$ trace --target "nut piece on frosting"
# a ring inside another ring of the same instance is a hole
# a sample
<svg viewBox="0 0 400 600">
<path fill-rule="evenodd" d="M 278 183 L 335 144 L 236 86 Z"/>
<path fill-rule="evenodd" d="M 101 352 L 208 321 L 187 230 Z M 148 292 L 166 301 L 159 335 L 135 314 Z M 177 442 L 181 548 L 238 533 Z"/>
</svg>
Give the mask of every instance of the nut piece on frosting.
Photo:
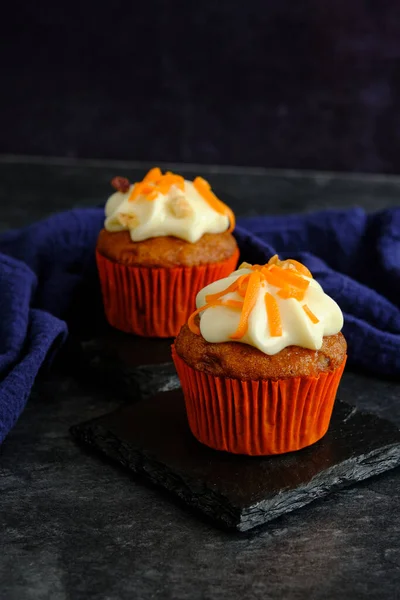
<svg viewBox="0 0 400 600">
<path fill-rule="evenodd" d="M 169 205 L 169 209 L 173 215 L 177 218 L 183 218 L 190 217 L 194 212 L 192 208 L 185 198 L 181 196 L 176 196 L 170 200 Z"/>
<path fill-rule="evenodd" d="M 138 226 L 139 225 L 139 221 L 138 216 L 132 213 L 128 214 L 124 213 L 117 213 L 117 218 L 121 225 L 130 229 L 134 229 L 133 228 Z"/>
<path fill-rule="evenodd" d="M 251 269 L 252 267 L 252 265 L 251 264 L 244 261 L 245 262 L 242 262 L 238 268 L 238 270 L 243 269 Z"/>
</svg>

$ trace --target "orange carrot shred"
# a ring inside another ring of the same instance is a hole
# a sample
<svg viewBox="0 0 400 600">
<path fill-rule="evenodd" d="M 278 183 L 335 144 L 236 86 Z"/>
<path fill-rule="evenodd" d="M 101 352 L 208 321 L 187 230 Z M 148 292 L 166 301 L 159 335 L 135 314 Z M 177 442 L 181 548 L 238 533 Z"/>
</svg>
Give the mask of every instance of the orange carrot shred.
<svg viewBox="0 0 400 600">
<path fill-rule="evenodd" d="M 199 176 L 197 177 L 196 177 L 193 183 L 197 190 L 199 188 L 203 188 L 210 191 L 211 187 L 208 181 L 203 178 Z"/>
<path fill-rule="evenodd" d="M 143 179 L 143 182 L 147 182 L 151 181 L 152 182 L 156 182 L 162 175 L 162 174 L 161 170 L 157 167 L 150 169 L 149 171 Z"/>
<path fill-rule="evenodd" d="M 142 192 L 141 189 L 142 191 L 143 182 L 137 182 L 139 183 L 135 183 L 132 191 L 128 199 L 129 202 L 131 202 L 135 200 Z"/>
<path fill-rule="evenodd" d="M 207 308 L 222 306 L 241 310 L 238 328 L 230 337 L 230 339 L 237 340 L 242 338 L 248 330 L 250 314 L 254 307 L 263 281 L 279 289 L 275 293 L 283 299 L 293 298 L 299 301 L 303 300 L 306 291 L 309 285 L 309 281 L 303 277 L 308 271 L 302 264 L 292 261 L 299 265 L 289 268 L 282 265 L 290 261 L 280 261 L 276 256 L 276 262 L 265 265 L 248 265 L 252 272 L 240 276 L 225 289 L 215 294 L 208 294 L 205 298 L 206 304 L 191 315 L 188 322 L 191 332 L 200 334 L 200 330 L 194 322 L 195 316 Z M 264 298 L 270 335 L 274 337 L 282 336 L 282 324 L 278 302 L 273 294 L 266 292 Z M 223 300 L 224 295 L 235 292 L 244 299 L 243 302 L 232 300 Z M 302 308 L 314 324 L 320 322 L 305 303 Z M 205 185 L 200 182 L 200 187 Z"/>
<path fill-rule="evenodd" d="M 193 312 L 190 316 L 187 323 L 189 328 L 191 332 L 196 334 L 199 335 L 200 333 L 200 329 L 194 321 L 195 317 L 201 312 L 207 308 L 208 308 L 207 304 L 206 304 Z"/>
<path fill-rule="evenodd" d="M 286 299 L 293 298 L 300 301 L 304 298 L 305 293 L 304 291 L 292 286 L 283 286 L 277 293 L 282 299 Z"/>
<path fill-rule="evenodd" d="M 261 277 L 260 273 L 255 271 L 249 277 L 246 293 L 244 300 L 243 307 L 240 318 L 239 326 L 235 333 L 230 336 L 231 339 L 240 339 L 244 336 L 247 331 L 248 327 L 248 322 L 250 314 L 256 302 L 258 293 L 261 286 Z"/>
<path fill-rule="evenodd" d="M 199 327 L 195 324 L 194 319 L 198 314 L 206 309 L 215 307 L 220 306 L 225 306 L 229 308 L 238 309 L 243 309 L 243 303 L 239 301 L 229 300 L 224 301 L 216 301 L 211 304 L 207 303 L 195 311 L 191 314 L 188 320 L 188 326 L 191 332 L 199 335 L 200 331 Z"/>
<path fill-rule="evenodd" d="M 274 271 L 267 269 L 263 269 L 262 274 L 265 278 L 268 283 L 274 287 L 283 288 L 286 286 L 286 282 L 283 278 L 282 275 L 283 269 L 278 269 Z"/>
<path fill-rule="evenodd" d="M 244 298 L 246 294 L 247 284 L 249 277 L 249 275 L 245 275 L 247 276 L 244 276 L 238 287 L 237 292 L 240 296 Z"/>
<path fill-rule="evenodd" d="M 233 211 L 226 205 L 222 201 L 218 199 L 216 195 L 212 192 L 210 184 L 204 179 L 201 177 L 196 177 L 193 183 L 194 187 L 209 205 L 213 209 L 220 214 L 227 216 L 229 221 L 229 226 L 228 231 L 230 232 L 234 230 L 235 226 L 235 217 Z"/>
<path fill-rule="evenodd" d="M 286 283 L 299 288 L 299 289 L 306 290 L 309 285 L 309 281 L 297 274 L 292 271 L 285 269 L 280 268 L 274 265 L 273 264 L 270 271 L 272 274 L 276 274 Z"/>
<path fill-rule="evenodd" d="M 230 308 L 238 309 L 242 309 L 243 307 L 243 302 L 232 300 L 227 300 L 217 304 L 215 305 L 220 306 L 226 306 Z"/>
<path fill-rule="evenodd" d="M 227 206 L 226 209 L 226 213 L 228 217 L 230 225 L 227 231 L 231 233 L 235 228 L 236 222 L 235 220 L 235 216 L 232 210 Z"/>
<path fill-rule="evenodd" d="M 184 190 L 184 178 L 180 175 L 176 175 L 169 171 L 163 175 L 161 171 L 157 166 L 148 172 L 141 182 L 136 182 L 128 201 L 134 201 L 138 196 L 143 195 L 145 196 L 147 200 L 154 200 L 159 193 L 166 194 L 172 185 L 176 185 L 179 189 Z"/>
<path fill-rule="evenodd" d="M 158 195 L 158 191 L 157 190 L 153 190 L 151 193 L 146 196 L 146 200 L 151 201 L 155 199 Z"/>
<path fill-rule="evenodd" d="M 303 309 L 312 322 L 314 324 L 315 324 L 319 323 L 319 319 L 316 316 L 310 309 L 307 305 L 308 304 L 304 304 L 303 307 Z"/>
<path fill-rule="evenodd" d="M 211 303 L 217 300 L 223 296 L 229 293 L 236 291 L 239 286 L 240 286 L 242 282 L 246 277 L 246 275 L 243 275 L 237 279 L 227 288 L 221 291 L 214 294 L 208 294 L 205 298 L 206 303 L 210 304 Z"/>
<path fill-rule="evenodd" d="M 271 337 L 278 337 L 282 335 L 282 326 L 280 314 L 278 304 L 276 300 L 273 295 L 266 291 L 265 298 L 265 303 L 270 333 Z"/>
<path fill-rule="evenodd" d="M 154 191 L 154 185 L 150 184 L 147 184 L 144 182 L 141 183 L 145 185 L 142 185 L 141 192 L 146 195 Z"/>
<path fill-rule="evenodd" d="M 154 200 L 159 193 L 164 194 L 168 193 L 172 185 L 183 191 L 185 188 L 185 181 L 183 176 L 175 174 L 168 170 L 164 175 L 159 168 L 155 167 L 147 173 L 141 182 L 136 182 L 128 199 L 131 203 L 143 194 L 147 200 Z M 231 209 L 218 199 L 212 191 L 209 183 L 201 177 L 196 177 L 193 183 L 195 187 L 205 200 L 215 211 L 228 217 L 229 225 L 228 231 L 231 232 L 235 229 L 235 216 Z"/>
<path fill-rule="evenodd" d="M 303 275 L 308 276 L 306 277 L 312 278 L 312 275 L 308 268 L 300 262 L 293 259 L 288 259 L 287 262 L 295 267 L 296 270 Z"/>
<path fill-rule="evenodd" d="M 271 257 L 267 264 L 270 267 L 275 265 L 281 268 L 286 268 L 286 266 L 290 268 L 294 269 L 299 273 L 307 277 L 312 278 L 312 274 L 307 268 L 307 267 L 298 261 L 293 259 L 288 259 L 281 261 L 276 253 L 275 255 Z"/>
</svg>

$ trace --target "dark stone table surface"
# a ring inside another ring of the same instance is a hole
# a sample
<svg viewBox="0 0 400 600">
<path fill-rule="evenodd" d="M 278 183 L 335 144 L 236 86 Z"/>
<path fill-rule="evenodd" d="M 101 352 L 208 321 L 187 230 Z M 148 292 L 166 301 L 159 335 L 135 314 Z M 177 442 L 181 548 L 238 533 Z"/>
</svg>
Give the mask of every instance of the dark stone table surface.
<svg viewBox="0 0 400 600">
<path fill-rule="evenodd" d="M 0 596 L 2 600 L 118 600 L 149 599 L 198 600 L 253 599 L 313 600 L 367 598 L 400 599 L 400 469 L 396 469 L 380 477 L 339 492 L 269 524 L 259 532 L 243 535 L 223 532 L 191 514 L 160 491 L 146 486 L 99 456 L 83 451 L 71 438 L 68 427 L 116 408 L 120 403 L 119 396 L 75 379 L 73 373 L 52 372 L 38 382 L 21 418 L 0 449 Z M 238 215 L 311 211 L 319 208 L 361 206 L 369 211 L 399 204 L 400 178 L 394 177 L 189 166 L 178 170 L 204 174 L 221 194 L 225 191 Z M 109 192 L 107 183 L 114 174 L 137 176 L 148 166 L 139 164 L 4 157 L 0 159 L 0 228 L 20 227 L 48 214 L 75 206 L 88 206 L 102 203 Z M 346 370 L 339 394 L 342 399 L 400 424 L 400 383 Z"/>
</svg>

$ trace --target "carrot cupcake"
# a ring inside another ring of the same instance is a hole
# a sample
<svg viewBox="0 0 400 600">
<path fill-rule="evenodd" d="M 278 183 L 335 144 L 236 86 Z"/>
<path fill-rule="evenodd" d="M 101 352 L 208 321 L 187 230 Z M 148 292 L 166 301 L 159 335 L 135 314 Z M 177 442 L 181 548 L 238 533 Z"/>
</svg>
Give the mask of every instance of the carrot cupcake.
<svg viewBox="0 0 400 600">
<path fill-rule="evenodd" d="M 205 287 L 197 295 L 197 308 L 179 334 L 172 349 L 173 358 L 183 389 L 190 428 L 199 441 L 213 448 L 239 454 L 256 455 L 272 455 L 298 450 L 314 443 L 324 436 L 328 428 L 337 390 L 346 360 L 346 340 L 340 332 L 343 325 L 343 315 L 335 301 L 326 294 L 304 265 L 294 260 L 281 261 L 275 255 L 265 266 L 244 264 L 232 274 Z"/>
<path fill-rule="evenodd" d="M 116 177 L 111 181 L 116 191 L 108 200 L 105 209 L 106 217 L 104 227 L 98 238 L 96 254 L 106 317 L 113 327 L 126 332 L 148 337 L 171 337 L 176 335 L 195 307 L 196 294 L 200 289 L 216 279 L 227 276 L 236 266 L 239 254 L 236 242 L 232 234 L 235 223 L 233 212 L 216 197 L 207 181 L 198 176 L 193 182 L 170 172 L 162 174 L 159 168 L 153 168 L 141 182 L 131 184 L 126 178 Z"/>
</svg>

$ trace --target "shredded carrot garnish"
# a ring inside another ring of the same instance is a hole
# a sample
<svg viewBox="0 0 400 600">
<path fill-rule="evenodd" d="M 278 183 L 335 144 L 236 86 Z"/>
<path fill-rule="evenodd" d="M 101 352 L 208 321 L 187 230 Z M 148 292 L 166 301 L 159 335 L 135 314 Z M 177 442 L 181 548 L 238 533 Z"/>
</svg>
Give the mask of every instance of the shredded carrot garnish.
<svg viewBox="0 0 400 600">
<path fill-rule="evenodd" d="M 282 278 L 283 269 L 278 269 L 277 271 L 273 271 L 269 269 L 262 269 L 261 272 L 264 277 L 269 284 L 275 287 L 282 288 L 286 286 L 287 285 L 286 281 Z"/>
<path fill-rule="evenodd" d="M 160 180 L 158 184 L 157 183 L 157 188 L 161 194 L 167 194 L 171 186 L 171 182 L 167 180 Z"/>
<path fill-rule="evenodd" d="M 196 177 L 194 181 L 194 185 L 198 190 L 201 189 L 209 190 L 212 188 L 211 187 L 208 181 L 203 178 L 199 176 L 197 177 Z"/>
<path fill-rule="evenodd" d="M 238 287 L 237 292 L 240 296 L 244 298 L 246 294 L 247 284 L 249 276 L 247 275 L 242 278 L 238 278 L 241 280 Z"/>
<path fill-rule="evenodd" d="M 217 301 L 210 304 L 206 304 L 192 313 L 188 320 L 188 326 L 191 331 L 196 334 L 200 334 L 200 330 L 194 321 L 195 317 L 201 312 L 207 308 L 211 308 L 219 306 L 224 306 L 230 308 L 237 309 L 241 310 L 243 307 L 243 303 L 239 301 L 229 300 L 224 301 Z"/>
<path fill-rule="evenodd" d="M 301 274 L 306 276 L 307 277 L 312 278 L 312 274 L 311 273 L 307 267 L 301 263 L 293 259 L 288 259 L 287 262 L 295 267 L 296 270 Z"/>
<path fill-rule="evenodd" d="M 161 170 L 157 167 L 150 169 L 149 171 L 143 179 L 142 181 L 145 182 L 154 182 L 158 181 L 159 178 L 161 178 L 162 174 Z"/>
<path fill-rule="evenodd" d="M 277 274 L 285 283 L 293 286 L 305 291 L 309 285 L 309 281 L 305 279 L 299 275 L 291 271 L 277 267 L 278 266 L 271 266 L 271 274 Z"/>
<path fill-rule="evenodd" d="M 228 206 L 218 199 L 216 195 L 212 192 L 210 184 L 204 179 L 201 177 L 196 177 L 193 183 L 194 187 L 209 205 L 213 209 L 220 214 L 225 215 L 228 217 L 230 225 L 228 231 L 230 232 L 234 230 L 235 224 L 235 218 L 234 214 Z"/>
<path fill-rule="evenodd" d="M 185 182 L 184 177 L 168 171 L 163 175 L 159 168 L 155 167 L 147 173 L 141 182 L 136 182 L 127 201 L 133 202 L 140 196 L 144 196 L 147 200 L 152 201 L 160 194 L 167 194 L 173 185 L 182 191 L 185 189 Z M 229 225 L 228 232 L 234 231 L 235 226 L 235 218 L 234 214 L 230 208 L 217 198 L 212 191 L 209 183 L 201 177 L 196 177 L 193 183 L 194 186 L 210 207 L 220 214 L 228 216 Z"/>
<path fill-rule="evenodd" d="M 172 174 L 171 172 L 168 172 L 160 178 L 157 184 L 159 191 L 164 194 L 168 192 L 172 185 L 174 185 L 183 191 L 184 187 L 184 178 L 181 176 Z"/>
<path fill-rule="evenodd" d="M 209 308 L 209 305 L 208 307 L 206 303 L 205 305 L 194 311 L 190 316 L 188 320 L 188 326 L 191 332 L 196 334 L 199 335 L 200 333 L 200 329 L 194 321 L 196 316 L 201 312 L 207 308 Z"/>
<path fill-rule="evenodd" d="M 293 298 L 300 301 L 304 298 L 304 291 L 298 288 L 291 286 L 283 286 L 277 293 L 282 299 L 286 299 Z"/>
<path fill-rule="evenodd" d="M 243 302 L 232 300 L 227 300 L 223 302 L 222 303 L 217 305 L 225 306 L 236 309 L 240 309 L 240 311 L 243 307 Z"/>
<path fill-rule="evenodd" d="M 280 261 L 276 255 L 272 262 L 265 265 L 249 265 L 245 266 L 252 272 L 240 276 L 225 289 L 214 294 L 208 294 L 205 298 L 205 305 L 193 313 L 188 320 L 189 329 L 195 333 L 201 333 L 194 321 L 195 316 L 206 309 L 218 306 L 223 306 L 241 310 L 239 325 L 236 331 L 229 337 L 233 340 L 239 340 L 245 335 L 248 329 L 250 315 L 254 307 L 262 285 L 268 284 L 279 289 L 275 293 L 283 299 L 293 298 L 299 301 L 303 299 L 310 282 L 301 275 L 302 267 L 300 262 L 297 267 L 288 269 L 286 261 Z M 272 337 L 282 336 L 282 325 L 278 302 L 273 294 L 266 292 L 264 298 L 270 333 Z M 314 324 L 320 322 L 305 303 L 303 309 Z M 243 302 L 235 300 L 224 300 L 223 297 L 230 293 L 235 293 L 243 298 Z M 307 277 L 312 277 L 310 273 Z"/>
<path fill-rule="evenodd" d="M 235 228 L 236 221 L 235 220 L 235 216 L 232 210 L 227 206 L 227 214 L 229 221 L 230 225 L 227 231 L 231 233 Z"/>
<path fill-rule="evenodd" d="M 265 303 L 270 333 L 271 337 L 278 337 L 282 335 L 282 326 L 280 314 L 278 304 L 274 296 L 268 292 L 266 292 L 265 297 Z"/>
<path fill-rule="evenodd" d="M 275 265 L 270 266 L 272 267 L 262 268 L 261 271 L 268 283 L 273 286 L 280 288 L 278 293 L 280 297 L 287 299 L 292 298 L 299 300 L 303 299 L 305 292 L 309 285 L 309 281 L 293 272 L 277 266 Z"/>
<path fill-rule="evenodd" d="M 208 294 L 205 298 L 206 304 L 210 304 L 214 302 L 223 296 L 229 293 L 236 291 L 241 284 L 246 278 L 246 275 L 244 275 L 235 280 L 232 284 L 225 289 L 220 292 L 213 294 Z"/>
<path fill-rule="evenodd" d="M 142 182 L 138 183 L 135 183 L 132 191 L 128 199 L 129 202 L 133 202 L 142 192 Z"/>
<path fill-rule="evenodd" d="M 235 333 L 230 336 L 231 339 L 241 339 L 247 331 L 250 314 L 256 302 L 259 290 L 261 286 L 261 275 L 256 271 L 249 276 L 247 288 L 238 328 Z"/>
<path fill-rule="evenodd" d="M 154 190 L 154 185 L 150 184 L 146 184 L 143 182 L 142 181 L 141 192 L 146 195 L 153 192 Z"/>
<path fill-rule="evenodd" d="M 155 167 L 147 173 L 141 182 L 136 182 L 128 199 L 131 202 L 135 201 L 139 196 L 144 196 L 146 200 L 152 201 L 160 194 L 167 194 L 172 186 L 175 186 L 183 192 L 185 189 L 185 181 L 183 176 L 175 174 L 168 170 L 164 175 L 159 168 Z M 228 231 L 232 232 L 235 226 L 235 217 L 231 209 L 218 199 L 212 191 L 209 183 L 201 177 L 197 177 L 193 183 L 197 190 L 211 207 L 217 212 L 228 217 L 229 225 Z"/>
<path fill-rule="evenodd" d="M 140 195 L 144 195 L 147 200 L 154 200 L 159 193 L 166 194 L 172 185 L 174 185 L 184 191 L 184 179 L 181 175 L 176 175 L 170 172 L 163 175 L 160 169 L 157 166 L 149 171 L 141 182 L 136 183 L 132 192 L 129 198 L 129 201 L 133 201 Z"/>
<path fill-rule="evenodd" d="M 319 320 L 306 304 L 304 304 L 302 308 L 310 319 L 314 324 L 319 323 Z"/>
<path fill-rule="evenodd" d="M 288 259 L 281 261 L 276 253 L 275 255 L 271 257 L 267 265 L 267 268 L 274 265 L 286 269 L 288 268 L 292 270 L 296 270 L 300 274 L 310 278 L 312 278 L 312 274 L 307 268 L 307 267 L 298 261 L 293 259 Z"/>
</svg>

